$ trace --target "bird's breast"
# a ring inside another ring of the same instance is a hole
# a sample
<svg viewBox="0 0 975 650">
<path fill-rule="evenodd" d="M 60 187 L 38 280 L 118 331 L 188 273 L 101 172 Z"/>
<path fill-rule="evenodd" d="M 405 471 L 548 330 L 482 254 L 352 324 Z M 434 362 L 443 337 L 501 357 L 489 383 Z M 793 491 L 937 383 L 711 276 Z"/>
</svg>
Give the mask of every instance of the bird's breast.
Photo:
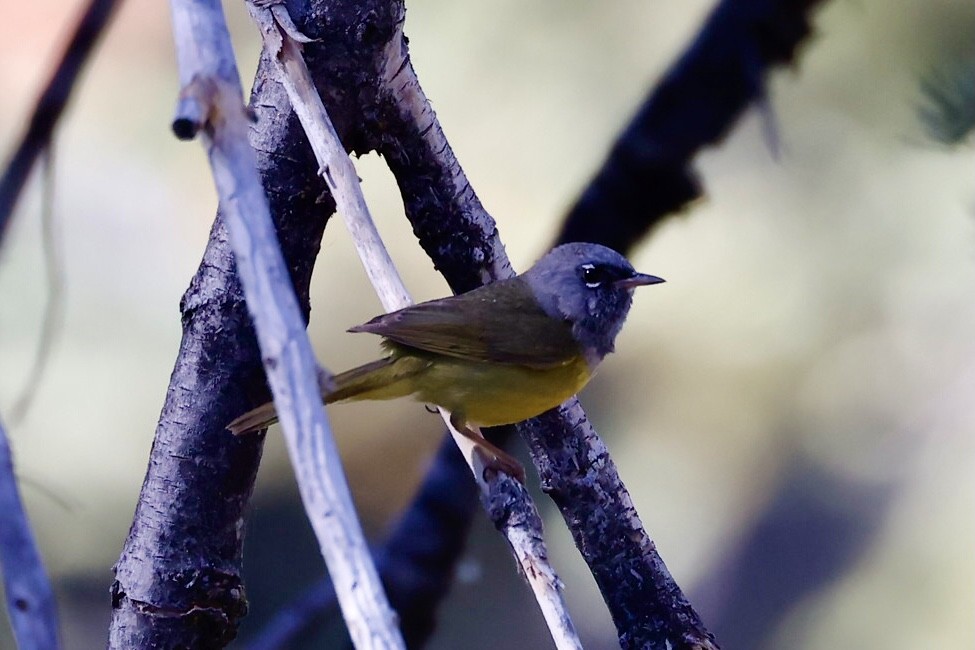
<svg viewBox="0 0 975 650">
<path fill-rule="evenodd" d="M 442 358 L 431 366 L 416 396 L 418 400 L 439 405 L 451 411 L 459 413 L 470 423 L 482 426 L 494 426 L 518 422 L 538 415 L 560 404 L 581 390 L 592 376 L 589 362 L 582 355 L 566 364 L 543 368 L 534 368 L 520 365 L 474 362 L 457 359 Z"/>
</svg>

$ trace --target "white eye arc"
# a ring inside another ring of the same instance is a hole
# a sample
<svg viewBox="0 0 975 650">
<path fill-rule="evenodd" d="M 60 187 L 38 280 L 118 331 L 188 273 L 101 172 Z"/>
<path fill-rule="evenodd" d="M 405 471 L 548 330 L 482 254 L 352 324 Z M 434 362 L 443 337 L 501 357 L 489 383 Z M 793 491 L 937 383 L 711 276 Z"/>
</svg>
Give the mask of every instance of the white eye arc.
<svg viewBox="0 0 975 650">
<path fill-rule="evenodd" d="M 588 288 L 594 289 L 600 286 L 603 280 L 602 275 L 593 264 L 587 263 L 580 266 L 580 274 L 583 281 Z"/>
</svg>

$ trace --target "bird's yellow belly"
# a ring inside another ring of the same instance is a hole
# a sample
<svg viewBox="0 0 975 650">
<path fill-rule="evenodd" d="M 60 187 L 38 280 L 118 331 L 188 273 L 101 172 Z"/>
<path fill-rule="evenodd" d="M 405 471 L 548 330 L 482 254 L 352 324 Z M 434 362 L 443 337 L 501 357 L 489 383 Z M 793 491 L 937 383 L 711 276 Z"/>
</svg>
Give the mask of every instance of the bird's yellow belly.
<svg viewBox="0 0 975 650">
<path fill-rule="evenodd" d="M 535 416 L 560 404 L 583 388 L 592 375 L 588 363 L 580 356 L 577 360 L 562 366 L 547 368 L 530 368 L 524 366 L 480 363 L 441 357 L 424 374 L 421 389 L 414 394 L 417 400 L 438 405 L 460 415 L 469 423 L 481 426 L 494 426 L 518 422 Z"/>
</svg>

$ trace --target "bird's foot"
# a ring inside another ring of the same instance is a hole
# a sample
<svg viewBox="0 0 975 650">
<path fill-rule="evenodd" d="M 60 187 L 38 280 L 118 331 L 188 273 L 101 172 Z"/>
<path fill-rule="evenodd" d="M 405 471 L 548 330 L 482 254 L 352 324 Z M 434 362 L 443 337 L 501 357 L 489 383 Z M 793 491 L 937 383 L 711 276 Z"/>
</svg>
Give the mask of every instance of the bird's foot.
<svg viewBox="0 0 975 650">
<path fill-rule="evenodd" d="M 485 439 L 479 428 L 469 425 L 459 413 L 451 413 L 450 422 L 453 428 L 459 433 L 473 443 L 472 454 L 472 464 L 480 482 L 487 479 L 486 471 L 500 472 L 508 475 L 525 485 L 525 468 L 512 456 Z"/>
<path fill-rule="evenodd" d="M 476 443 L 473 449 L 473 466 L 483 480 L 489 479 L 487 472 L 491 471 L 508 475 L 524 485 L 526 478 L 525 470 L 521 463 L 509 454 L 485 440 Z"/>
</svg>

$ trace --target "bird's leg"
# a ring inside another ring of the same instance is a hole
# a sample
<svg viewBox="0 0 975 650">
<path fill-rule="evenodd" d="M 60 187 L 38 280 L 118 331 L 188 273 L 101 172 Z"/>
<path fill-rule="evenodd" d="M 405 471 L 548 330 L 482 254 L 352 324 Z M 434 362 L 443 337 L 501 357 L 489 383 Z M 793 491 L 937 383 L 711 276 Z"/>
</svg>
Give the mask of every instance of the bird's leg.
<svg viewBox="0 0 975 650">
<path fill-rule="evenodd" d="M 523 484 L 525 483 L 525 471 L 523 466 L 512 456 L 485 439 L 483 435 L 478 428 L 470 425 L 456 414 L 451 414 L 450 421 L 455 430 L 473 443 L 473 450 L 484 469 L 490 469 L 507 474 Z"/>
</svg>

